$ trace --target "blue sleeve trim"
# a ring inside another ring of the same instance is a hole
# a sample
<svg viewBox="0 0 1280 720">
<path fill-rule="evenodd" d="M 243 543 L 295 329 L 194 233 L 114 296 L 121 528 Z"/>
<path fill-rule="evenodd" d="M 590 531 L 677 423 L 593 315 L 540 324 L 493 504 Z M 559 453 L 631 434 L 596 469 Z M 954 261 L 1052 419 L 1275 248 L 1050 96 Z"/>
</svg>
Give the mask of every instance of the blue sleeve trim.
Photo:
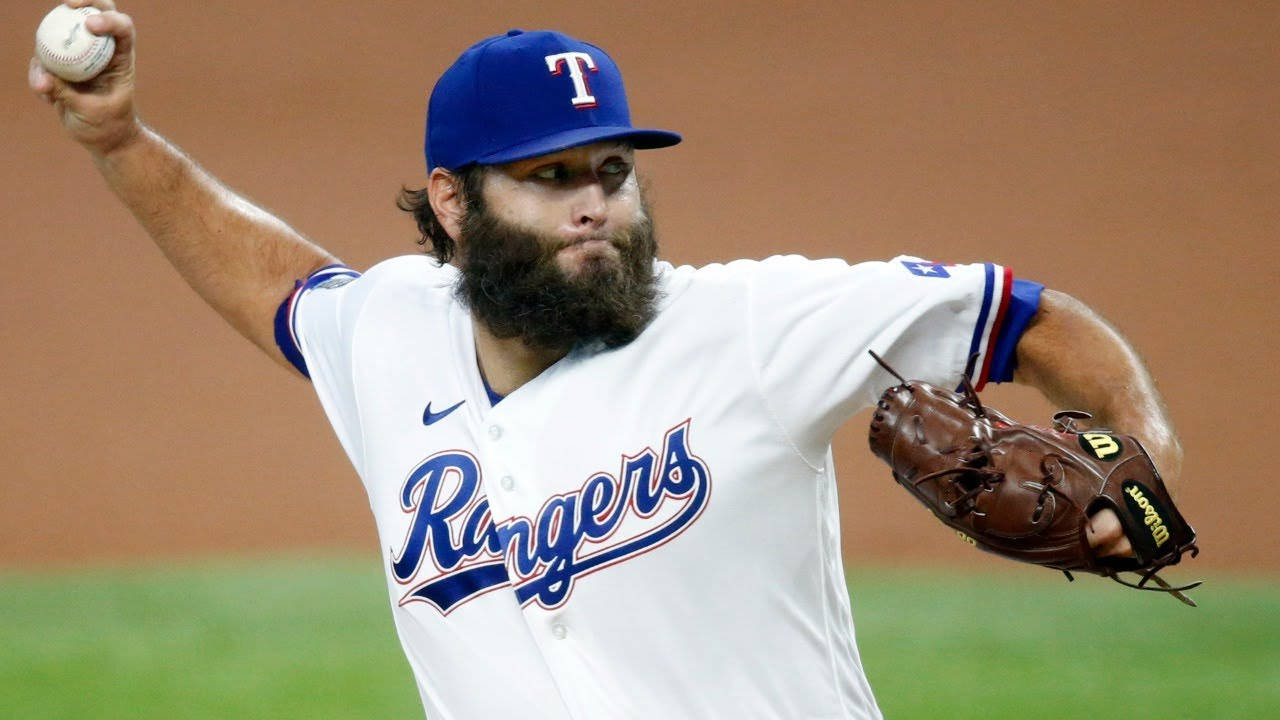
<svg viewBox="0 0 1280 720">
<path fill-rule="evenodd" d="M 978 382 L 978 376 L 975 372 L 980 374 L 981 368 L 974 368 L 983 336 L 987 323 L 987 318 L 992 306 L 995 270 L 993 263 L 984 263 L 984 294 L 969 351 L 969 356 L 964 373 L 971 381 Z"/>
<path fill-rule="evenodd" d="M 349 277 L 353 279 L 359 277 L 359 273 L 343 265 L 335 264 L 317 270 L 304 280 L 297 280 L 293 290 L 278 307 L 274 319 L 274 329 L 275 341 L 284 357 L 305 377 L 310 379 L 310 375 L 296 336 L 295 325 L 297 302 L 305 292 L 337 277 Z"/>
<path fill-rule="evenodd" d="M 1038 310 L 1044 285 L 1032 281 L 1014 278 L 1010 296 L 1010 302 L 1005 320 L 994 343 L 994 353 L 991 359 L 989 382 L 1007 382 L 1012 380 L 1017 364 L 1015 348 L 1023 333 Z"/>
<path fill-rule="evenodd" d="M 294 341 L 289 325 L 289 320 L 291 308 L 302 285 L 302 281 L 297 280 L 293 290 L 278 307 L 274 319 L 274 329 L 275 341 L 283 355 L 305 378 L 311 379 L 304 359 L 297 345 Z"/>
</svg>

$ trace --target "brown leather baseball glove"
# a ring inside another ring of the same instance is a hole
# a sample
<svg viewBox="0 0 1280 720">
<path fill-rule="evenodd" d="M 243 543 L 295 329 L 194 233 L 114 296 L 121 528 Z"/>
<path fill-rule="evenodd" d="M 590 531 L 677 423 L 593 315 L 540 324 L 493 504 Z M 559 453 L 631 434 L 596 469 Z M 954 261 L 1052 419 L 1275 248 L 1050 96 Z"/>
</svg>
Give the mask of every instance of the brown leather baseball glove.
<svg viewBox="0 0 1280 720">
<path fill-rule="evenodd" d="M 1070 581 L 1074 570 L 1095 573 L 1136 589 L 1165 591 L 1194 607 L 1195 603 L 1182 593 L 1201 583 L 1172 587 L 1155 573 L 1180 561 L 1183 553 L 1198 554 L 1195 531 L 1180 515 L 1149 456 L 1135 438 L 1102 430 L 1078 430 L 1074 422 L 1090 415 L 1075 410 L 1056 413 L 1052 429 L 1015 423 L 995 410 L 984 407 L 966 379 L 962 395 L 918 381 L 906 381 L 873 353 L 870 354 L 902 383 L 883 392 L 870 427 L 870 449 L 891 466 L 894 478 L 967 542 L 998 555 L 1063 571 Z M 1135 557 L 1097 557 L 1086 536 L 1090 515 L 1106 506 L 1115 511 L 1135 552 Z M 1136 583 L 1120 578 L 1121 571 L 1142 574 Z"/>
</svg>

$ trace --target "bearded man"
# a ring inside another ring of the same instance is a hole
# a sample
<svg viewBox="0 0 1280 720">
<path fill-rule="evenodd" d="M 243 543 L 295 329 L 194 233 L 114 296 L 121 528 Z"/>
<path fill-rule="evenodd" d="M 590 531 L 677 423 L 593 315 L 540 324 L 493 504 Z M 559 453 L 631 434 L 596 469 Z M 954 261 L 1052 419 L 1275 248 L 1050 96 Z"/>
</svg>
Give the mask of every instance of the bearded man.
<svg viewBox="0 0 1280 720">
<path fill-rule="evenodd" d="M 1081 304 L 990 264 L 948 265 L 907 257 L 856 264 L 791 256 L 678 269 L 657 259 L 653 226 L 636 169 L 636 151 L 676 144 L 679 135 L 632 127 L 618 66 L 599 48 L 558 33 L 509 31 L 472 45 L 443 75 L 431 94 L 427 120 L 425 188 L 401 192 L 400 207 L 414 214 L 430 254 L 393 258 L 359 274 L 222 185 L 135 117 L 132 22 L 107 0 L 92 0 L 104 12 L 85 21 L 89 31 L 116 37 L 116 53 L 106 73 L 85 86 L 63 83 L 32 63 L 31 88 L 56 107 L 72 136 L 89 150 L 106 180 L 188 282 L 237 329 L 277 361 L 308 376 L 369 497 L 380 537 L 394 620 L 428 715 L 434 718 L 874 718 L 880 715 L 858 657 L 841 561 L 831 437 L 840 424 L 892 382 L 864 352 L 874 348 L 906 375 L 939 383 L 1019 380 L 1142 438 L 1167 477 L 1177 476 L 1181 453 L 1150 379 L 1125 341 Z M 1101 512 L 1090 540 L 1101 553 L 1125 554 L 1129 546 L 1112 512 Z"/>
</svg>

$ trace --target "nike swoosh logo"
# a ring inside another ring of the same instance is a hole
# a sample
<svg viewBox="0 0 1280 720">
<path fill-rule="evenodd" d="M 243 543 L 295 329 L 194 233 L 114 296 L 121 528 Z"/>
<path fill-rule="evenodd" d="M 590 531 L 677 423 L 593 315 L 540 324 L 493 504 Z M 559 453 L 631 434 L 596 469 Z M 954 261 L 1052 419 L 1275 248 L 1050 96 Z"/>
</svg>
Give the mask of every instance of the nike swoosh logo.
<svg viewBox="0 0 1280 720">
<path fill-rule="evenodd" d="M 444 410 L 439 412 L 433 413 L 431 409 L 431 403 L 429 402 L 423 414 L 423 424 L 427 426 L 431 425 L 440 420 L 451 413 L 463 404 L 465 399 Z"/>
</svg>

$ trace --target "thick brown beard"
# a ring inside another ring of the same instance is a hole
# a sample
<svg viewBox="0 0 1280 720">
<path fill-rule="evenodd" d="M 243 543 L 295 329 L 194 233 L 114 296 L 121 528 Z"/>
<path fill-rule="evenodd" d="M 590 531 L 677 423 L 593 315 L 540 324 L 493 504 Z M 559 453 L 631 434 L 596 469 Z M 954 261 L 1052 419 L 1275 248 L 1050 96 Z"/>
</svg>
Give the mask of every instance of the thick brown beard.
<svg viewBox="0 0 1280 720">
<path fill-rule="evenodd" d="M 618 251 L 619 261 L 597 256 L 586 257 L 576 277 L 568 277 L 556 262 L 556 254 L 565 242 L 511 225 L 496 217 L 479 197 L 470 202 L 461 229 L 460 277 L 454 292 L 497 338 L 520 338 L 531 347 L 565 352 L 577 344 L 599 341 L 609 348 L 625 345 L 635 339 L 654 316 L 658 293 L 652 272 L 657 246 L 647 204 L 642 204 L 643 218 L 630 226 L 603 237 Z"/>
</svg>

